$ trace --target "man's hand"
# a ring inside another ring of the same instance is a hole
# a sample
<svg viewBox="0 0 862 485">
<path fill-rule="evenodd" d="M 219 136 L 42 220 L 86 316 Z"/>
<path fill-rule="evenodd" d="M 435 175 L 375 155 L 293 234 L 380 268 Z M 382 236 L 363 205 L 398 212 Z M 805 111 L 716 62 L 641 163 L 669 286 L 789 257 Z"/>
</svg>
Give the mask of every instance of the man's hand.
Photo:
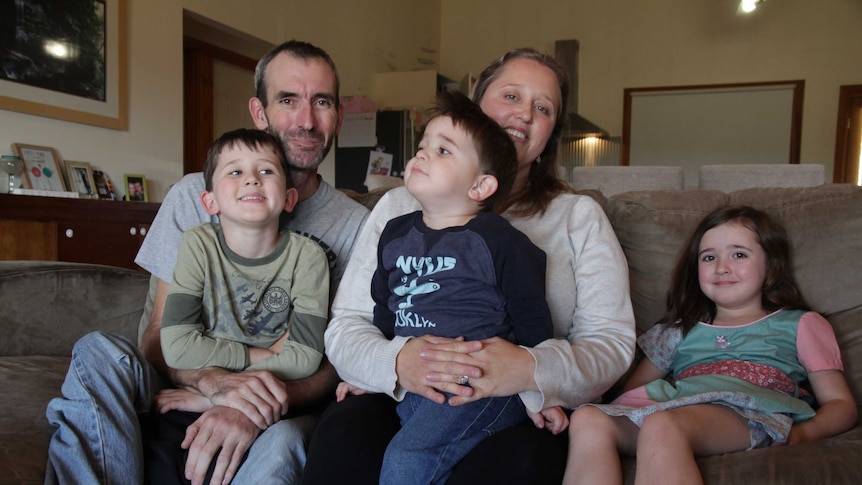
<svg viewBox="0 0 862 485">
<path fill-rule="evenodd" d="M 162 389 L 156 394 L 154 403 L 159 413 L 163 414 L 173 410 L 202 413 L 212 408 L 213 406 L 209 399 L 198 393 L 190 390 L 182 389 Z"/>
<path fill-rule="evenodd" d="M 202 485 L 211 462 L 217 453 L 216 463 L 210 484 L 229 484 L 242 462 L 243 457 L 260 433 L 260 429 L 241 412 L 235 409 L 218 406 L 206 412 L 187 428 L 185 438 L 181 444 L 181 448 L 189 450 L 184 472 L 186 479 L 191 480 L 193 485 Z"/>
<path fill-rule="evenodd" d="M 212 369 L 216 374 L 209 376 L 215 378 L 208 397 L 214 405 L 230 407 L 240 411 L 259 428 L 263 430 L 279 420 L 288 411 L 289 399 L 285 383 L 275 377 L 267 371 L 250 371 L 235 373 L 218 369 Z"/>
</svg>

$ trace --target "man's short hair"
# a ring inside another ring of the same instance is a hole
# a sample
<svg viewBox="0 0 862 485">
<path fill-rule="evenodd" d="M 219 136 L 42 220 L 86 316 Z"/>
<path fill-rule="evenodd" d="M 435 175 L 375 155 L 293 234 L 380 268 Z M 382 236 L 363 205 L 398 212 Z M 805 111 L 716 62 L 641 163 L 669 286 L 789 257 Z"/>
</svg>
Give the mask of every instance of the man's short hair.
<svg viewBox="0 0 862 485">
<path fill-rule="evenodd" d="M 306 42 L 295 40 L 290 40 L 273 48 L 260 59 L 256 66 L 254 78 L 256 96 L 260 101 L 265 109 L 268 105 L 265 81 L 265 73 L 270 62 L 277 56 L 282 53 L 287 53 L 295 58 L 305 60 L 316 59 L 320 59 L 327 63 L 332 70 L 335 77 L 335 86 L 334 99 L 335 107 L 339 108 L 340 79 L 334 63 L 326 51 L 312 44 Z"/>
</svg>

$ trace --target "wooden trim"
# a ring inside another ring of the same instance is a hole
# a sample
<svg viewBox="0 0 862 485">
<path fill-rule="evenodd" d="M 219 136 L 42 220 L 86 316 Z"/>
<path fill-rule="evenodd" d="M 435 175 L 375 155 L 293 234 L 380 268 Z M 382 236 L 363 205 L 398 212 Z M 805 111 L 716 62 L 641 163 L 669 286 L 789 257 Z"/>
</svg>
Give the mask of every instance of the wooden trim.
<svg viewBox="0 0 862 485">
<path fill-rule="evenodd" d="M 853 104 L 862 102 L 862 85 L 847 85 L 840 87 L 836 133 L 835 150 L 833 172 L 833 183 L 856 183 L 859 169 L 858 162 L 854 163 L 849 160 L 855 150 L 851 150 L 849 144 L 851 142 L 850 129 L 853 122 Z"/>
<path fill-rule="evenodd" d="M 200 52 L 204 52 L 213 58 L 254 72 L 257 64 L 256 60 L 250 58 L 232 51 L 227 50 L 194 38 L 186 36 L 184 39 L 184 48 L 192 48 Z"/>
<path fill-rule="evenodd" d="M 184 174 L 202 171 L 207 151 L 213 140 L 214 121 L 213 116 L 213 58 L 203 51 L 190 47 L 184 49 L 184 84 L 185 88 L 184 117 L 184 155 L 183 168 Z"/>
<path fill-rule="evenodd" d="M 184 37 L 184 154 L 183 169 L 185 174 L 202 171 L 208 149 L 214 138 L 214 120 L 213 105 L 214 87 L 214 75 L 213 60 L 219 60 L 254 72 L 257 61 L 244 56 L 190 37 Z"/>
<path fill-rule="evenodd" d="M 66 222 L 73 222 L 82 220 L 108 222 L 131 223 L 151 223 L 160 207 L 160 203 L 127 202 L 104 200 L 78 199 L 0 194 L 0 219 L 13 220 Z"/>
</svg>

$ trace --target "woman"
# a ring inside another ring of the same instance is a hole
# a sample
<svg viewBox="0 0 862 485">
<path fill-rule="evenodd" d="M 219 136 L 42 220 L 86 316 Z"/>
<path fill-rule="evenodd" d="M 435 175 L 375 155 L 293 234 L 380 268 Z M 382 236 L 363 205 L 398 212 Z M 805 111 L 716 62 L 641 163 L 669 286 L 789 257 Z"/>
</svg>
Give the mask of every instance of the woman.
<svg viewBox="0 0 862 485">
<path fill-rule="evenodd" d="M 509 133 L 518 153 L 519 172 L 502 215 L 547 253 L 547 298 L 553 319 L 554 337 L 532 348 L 519 347 L 499 338 L 469 342 L 432 337 L 386 339 L 372 323 L 373 304 L 368 286 L 376 266 L 376 246 L 380 232 L 390 218 L 420 209 L 418 203 L 402 188 L 390 191 L 377 205 L 364 226 L 335 299 L 326 338 L 327 355 L 343 379 L 362 388 L 386 394 L 352 396 L 327 408 L 311 441 L 303 483 L 377 483 L 382 458 L 389 440 L 398 428 L 394 401 L 410 391 L 444 403 L 444 392 L 453 394 L 448 403 L 454 405 L 485 397 L 518 394 L 531 412 L 558 405 L 570 408 L 597 398 L 627 370 L 633 357 L 635 334 L 625 259 L 602 208 L 589 197 L 571 194 L 567 184 L 557 178 L 556 156 L 568 91 L 567 76 L 554 60 L 531 49 L 518 49 L 505 54 L 482 72 L 476 82 L 474 101 Z M 565 441 L 527 423 L 489 437 L 457 466 L 449 483 L 559 483 L 565 467 Z"/>
</svg>

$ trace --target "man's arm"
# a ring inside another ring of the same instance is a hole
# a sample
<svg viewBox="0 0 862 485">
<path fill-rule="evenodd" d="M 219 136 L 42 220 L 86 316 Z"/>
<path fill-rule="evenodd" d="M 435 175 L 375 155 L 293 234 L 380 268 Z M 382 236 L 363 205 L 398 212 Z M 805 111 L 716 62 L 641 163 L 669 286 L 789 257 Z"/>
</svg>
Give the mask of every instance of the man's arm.
<svg viewBox="0 0 862 485">
<path fill-rule="evenodd" d="M 333 368 L 325 358 L 319 369 L 308 378 L 292 381 L 280 381 L 267 372 L 259 371 L 236 373 L 217 368 L 210 368 L 195 370 L 181 370 L 169 368 L 164 361 L 160 341 L 161 320 L 170 284 L 158 278 L 150 322 L 142 336 L 141 347 L 146 358 L 159 371 L 169 376 L 170 380 L 179 387 L 191 389 L 209 398 L 213 404 L 233 407 L 241 411 L 260 427 L 264 429 L 288 412 L 288 404 L 292 409 L 308 407 L 333 395 L 339 379 Z"/>
<path fill-rule="evenodd" d="M 334 368 L 325 357 L 324 357 L 317 371 L 312 375 L 306 378 L 284 382 L 287 392 L 289 400 L 289 407 L 291 412 L 300 412 L 335 396 L 335 390 L 340 380 Z"/>
<path fill-rule="evenodd" d="M 267 372 L 245 373 L 234 373 L 220 368 L 210 368 L 195 370 L 181 370 L 169 368 L 165 362 L 161 347 L 160 333 L 164 309 L 170 284 L 158 278 L 153 301 L 153 308 L 149 322 L 141 337 L 141 349 L 149 363 L 162 373 L 169 376 L 170 380 L 179 387 L 191 389 L 207 397 L 215 405 L 224 405 L 238 409 L 248 416 L 259 428 L 264 429 L 276 421 L 287 412 L 288 397 L 284 384 Z"/>
<path fill-rule="evenodd" d="M 169 369 L 165 362 L 160 341 L 160 335 L 161 323 L 167 296 L 170 284 L 162 279 L 152 276 L 157 279 L 152 312 L 150 316 L 149 323 L 142 335 L 140 345 L 142 352 L 149 363 L 155 367 L 162 375 L 169 375 Z"/>
</svg>

